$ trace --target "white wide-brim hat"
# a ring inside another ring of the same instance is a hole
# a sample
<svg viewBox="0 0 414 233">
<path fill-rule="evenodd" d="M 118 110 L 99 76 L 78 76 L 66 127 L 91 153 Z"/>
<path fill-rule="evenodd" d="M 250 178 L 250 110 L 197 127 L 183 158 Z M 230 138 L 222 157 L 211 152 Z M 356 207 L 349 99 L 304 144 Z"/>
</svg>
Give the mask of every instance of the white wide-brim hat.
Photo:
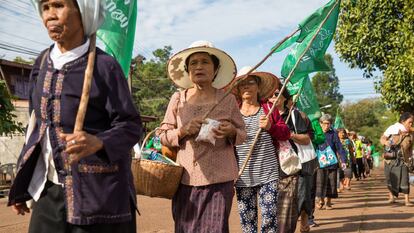
<svg viewBox="0 0 414 233">
<path fill-rule="evenodd" d="M 235 63 L 233 59 L 225 52 L 219 49 L 215 48 L 211 42 L 205 41 L 196 41 L 191 44 L 188 48 L 181 51 L 173 55 L 169 60 L 167 64 L 167 72 L 170 79 L 179 87 L 186 89 L 193 87 L 194 83 L 190 80 L 189 75 L 185 68 L 185 61 L 191 54 L 200 52 L 204 52 L 217 57 L 219 61 L 219 65 L 217 74 L 213 82 L 212 81 L 212 86 L 217 89 L 221 89 L 227 86 L 234 78 L 237 72 Z"/>
<path fill-rule="evenodd" d="M 258 86 L 258 92 L 261 99 L 267 99 L 273 96 L 274 92 L 279 88 L 278 86 L 280 82 L 278 77 L 275 75 L 269 72 L 263 72 L 254 70 L 247 76 L 255 76 L 259 78 L 260 78 L 260 82 Z M 237 75 L 237 76 L 233 82 L 234 83 L 241 79 L 247 78 L 246 74 L 253 68 L 250 66 L 246 66 L 241 69 Z M 233 94 L 240 98 L 240 94 L 238 88 L 238 86 L 235 86 L 232 90 Z"/>
</svg>

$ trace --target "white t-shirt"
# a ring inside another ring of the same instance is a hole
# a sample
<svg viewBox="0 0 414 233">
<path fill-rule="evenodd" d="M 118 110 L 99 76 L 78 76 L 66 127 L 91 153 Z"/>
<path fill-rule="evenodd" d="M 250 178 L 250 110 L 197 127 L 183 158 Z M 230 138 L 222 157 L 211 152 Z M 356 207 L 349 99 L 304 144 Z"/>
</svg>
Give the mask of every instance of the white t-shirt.
<svg viewBox="0 0 414 233">
<path fill-rule="evenodd" d="M 384 133 L 384 136 L 389 137 L 390 135 L 399 134 L 399 132 L 407 132 L 407 130 L 404 125 L 398 122 L 388 127 Z"/>
</svg>

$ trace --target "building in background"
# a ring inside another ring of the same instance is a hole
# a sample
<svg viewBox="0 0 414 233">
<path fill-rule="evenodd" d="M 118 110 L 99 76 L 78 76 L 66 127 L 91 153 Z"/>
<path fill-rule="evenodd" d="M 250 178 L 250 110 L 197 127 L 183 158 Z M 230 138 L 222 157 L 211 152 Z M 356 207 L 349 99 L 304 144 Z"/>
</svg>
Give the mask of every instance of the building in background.
<svg viewBox="0 0 414 233">
<path fill-rule="evenodd" d="M 8 90 L 15 98 L 12 102 L 15 107 L 15 111 L 14 113 L 17 117 L 16 121 L 21 122 L 25 127 L 28 123 L 29 115 L 28 107 L 29 109 L 29 78 L 32 67 L 32 65 L 23 64 L 2 59 L 0 59 L 0 79 L 5 81 L 7 86 Z M 24 134 L 19 133 L 8 136 L 0 136 L 0 164 L 12 163 L 16 163 L 22 147 L 24 143 Z M 141 116 L 141 118 L 145 128 L 146 128 L 146 123 L 156 121 L 158 117 L 150 116 Z"/>
</svg>

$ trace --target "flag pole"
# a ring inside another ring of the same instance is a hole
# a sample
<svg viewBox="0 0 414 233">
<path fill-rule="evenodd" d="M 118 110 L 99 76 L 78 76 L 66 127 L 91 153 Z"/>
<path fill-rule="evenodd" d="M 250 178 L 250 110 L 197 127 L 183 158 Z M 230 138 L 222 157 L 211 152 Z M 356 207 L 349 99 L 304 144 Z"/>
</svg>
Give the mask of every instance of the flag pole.
<svg viewBox="0 0 414 233">
<path fill-rule="evenodd" d="M 297 60 L 294 66 L 290 72 L 283 85 L 275 101 L 275 103 L 279 100 L 282 93 L 286 88 L 287 83 L 289 82 L 294 72 L 299 64 L 299 63 L 309 49 L 322 27 L 330 16 L 332 12 L 340 1 L 337 0 L 324 19 L 319 26 L 316 32 L 311 39 L 309 43 L 303 52 Z M 259 129 L 256 133 L 254 140 L 250 148 L 246 158 L 241 169 L 240 169 L 238 178 L 240 177 L 244 170 L 252 154 L 254 147 L 258 140 L 260 134 L 262 130 L 260 127 Z M 269 111 L 266 117 L 266 119 L 268 119 L 275 109 L 277 104 L 273 104 L 272 108 Z"/>
<path fill-rule="evenodd" d="M 219 103 L 223 101 L 223 99 L 227 97 L 231 92 L 233 88 L 234 88 L 250 74 L 267 60 L 283 43 L 299 31 L 301 29 L 297 29 L 276 44 L 266 56 L 246 73 L 243 78 L 241 78 L 231 85 L 225 93 L 224 96 L 219 99 L 215 105 L 214 105 L 204 114 L 203 119 L 207 118 L 208 115 L 217 107 Z M 192 162 L 194 162 L 198 161 L 202 156 L 199 157 Z"/>
<path fill-rule="evenodd" d="M 256 69 L 264 63 L 280 46 L 287 40 L 299 31 L 301 29 L 297 29 L 280 41 L 278 42 L 276 46 L 274 46 L 272 50 L 258 63 L 253 67 L 245 74 L 244 73 L 244 78 L 242 78 L 238 80 L 230 86 L 230 88 L 226 91 L 224 96 L 210 109 L 209 110 L 203 117 L 203 119 L 207 118 L 207 117 L 217 106 L 225 97 L 230 94 L 233 88 L 234 88 L 250 74 Z"/>
</svg>

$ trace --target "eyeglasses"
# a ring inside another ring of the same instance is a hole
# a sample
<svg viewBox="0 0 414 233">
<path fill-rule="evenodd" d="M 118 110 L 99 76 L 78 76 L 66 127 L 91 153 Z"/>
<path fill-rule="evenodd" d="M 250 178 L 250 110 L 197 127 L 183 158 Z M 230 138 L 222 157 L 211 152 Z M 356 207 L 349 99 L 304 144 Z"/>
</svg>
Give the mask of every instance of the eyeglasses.
<svg viewBox="0 0 414 233">
<path fill-rule="evenodd" d="M 257 84 L 255 80 L 245 80 L 243 81 L 242 81 L 238 84 L 241 86 L 252 85 Z"/>
</svg>

